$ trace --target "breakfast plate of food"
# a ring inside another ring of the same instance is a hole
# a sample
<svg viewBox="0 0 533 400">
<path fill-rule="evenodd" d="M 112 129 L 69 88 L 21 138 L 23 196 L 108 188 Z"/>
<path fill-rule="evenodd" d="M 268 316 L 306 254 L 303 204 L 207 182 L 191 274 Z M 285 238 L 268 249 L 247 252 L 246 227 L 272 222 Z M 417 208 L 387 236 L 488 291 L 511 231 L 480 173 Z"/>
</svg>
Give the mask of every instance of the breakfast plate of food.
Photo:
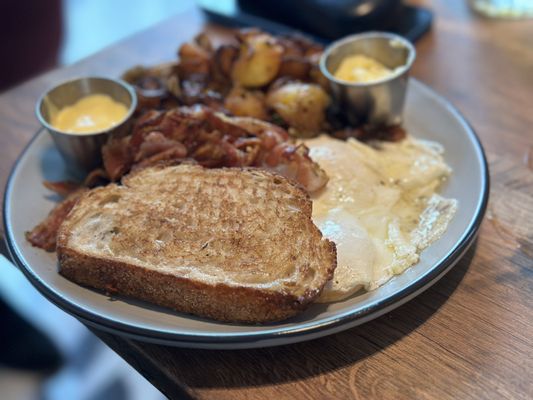
<svg viewBox="0 0 533 400">
<path fill-rule="evenodd" d="M 34 286 L 51 301 L 90 326 L 136 339 L 175 346 L 228 349 L 272 346 L 312 339 L 356 326 L 396 308 L 431 286 L 456 264 L 474 240 L 486 208 L 489 182 L 486 159 L 478 137 L 457 110 L 431 89 L 407 75 L 415 56 L 413 46 L 398 36 L 378 32 L 354 35 L 325 48 L 299 36 L 277 36 L 254 29 L 236 31 L 221 40 L 202 33 L 178 49 L 179 61 L 159 66 L 131 68 L 119 80 L 94 76 L 64 82 L 44 94 L 37 104 L 37 115 L 43 125 L 15 163 L 5 191 L 4 221 L 9 249 L 18 266 Z"/>
</svg>

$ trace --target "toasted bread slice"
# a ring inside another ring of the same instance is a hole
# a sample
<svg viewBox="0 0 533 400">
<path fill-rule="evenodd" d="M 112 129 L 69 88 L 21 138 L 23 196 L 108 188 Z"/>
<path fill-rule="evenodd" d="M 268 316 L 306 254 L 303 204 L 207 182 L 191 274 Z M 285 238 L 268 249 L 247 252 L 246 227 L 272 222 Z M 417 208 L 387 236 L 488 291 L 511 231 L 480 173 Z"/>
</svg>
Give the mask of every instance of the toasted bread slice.
<svg viewBox="0 0 533 400">
<path fill-rule="evenodd" d="M 254 323 L 281 320 L 295 315 L 317 298 L 326 282 L 331 279 L 336 263 L 336 251 L 334 243 L 325 239 L 311 220 L 312 204 L 306 192 L 283 177 L 263 170 L 230 168 L 208 169 L 191 165 L 153 167 L 131 174 L 123 179 L 122 185 L 113 184 L 92 190 L 82 197 L 61 226 L 58 236 L 58 255 L 61 274 L 80 284 L 144 300 L 180 311 L 224 321 L 237 321 Z"/>
</svg>

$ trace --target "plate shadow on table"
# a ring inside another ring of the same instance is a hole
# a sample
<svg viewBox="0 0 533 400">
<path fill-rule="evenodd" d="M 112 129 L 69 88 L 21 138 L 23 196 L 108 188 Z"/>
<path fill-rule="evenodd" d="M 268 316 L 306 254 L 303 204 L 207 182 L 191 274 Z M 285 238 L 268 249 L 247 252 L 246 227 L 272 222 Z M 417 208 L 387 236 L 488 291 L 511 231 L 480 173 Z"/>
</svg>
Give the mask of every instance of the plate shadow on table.
<svg viewBox="0 0 533 400">
<path fill-rule="evenodd" d="M 129 341 L 130 345 L 136 348 L 161 370 L 167 378 L 145 376 L 158 387 L 166 386 L 162 379 L 175 380 L 174 384 L 185 383 L 189 388 L 246 387 L 278 384 L 294 380 L 300 380 L 327 373 L 355 363 L 381 351 L 415 330 L 433 315 L 447 300 L 453 293 L 467 272 L 476 250 L 477 240 L 453 269 L 437 283 L 421 295 L 388 314 L 362 325 L 337 334 L 306 342 L 283 346 L 259 349 L 241 350 L 207 350 L 174 348 Z"/>
</svg>

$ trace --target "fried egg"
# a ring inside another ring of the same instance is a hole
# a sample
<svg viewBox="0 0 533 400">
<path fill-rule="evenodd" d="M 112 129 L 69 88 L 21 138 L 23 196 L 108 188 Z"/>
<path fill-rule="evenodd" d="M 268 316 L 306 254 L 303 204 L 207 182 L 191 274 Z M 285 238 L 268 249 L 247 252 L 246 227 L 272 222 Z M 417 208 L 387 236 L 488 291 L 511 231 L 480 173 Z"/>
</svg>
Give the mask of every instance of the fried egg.
<svg viewBox="0 0 533 400">
<path fill-rule="evenodd" d="M 310 155 L 326 172 L 330 179 L 326 187 L 313 195 L 313 220 L 327 238 L 335 242 L 337 247 L 337 266 L 332 280 L 326 285 L 319 301 L 324 302 L 340 301 L 363 289 L 373 290 L 387 282 L 393 276 L 401 273 L 418 262 L 421 251 L 441 236 L 456 212 L 458 201 L 440 196 L 437 192 L 442 183 L 451 173 L 451 169 L 443 160 L 443 148 L 437 143 L 419 140 L 409 137 L 399 142 L 377 142 L 369 145 L 352 139 L 343 141 L 324 135 L 304 142 L 310 149 Z"/>
</svg>

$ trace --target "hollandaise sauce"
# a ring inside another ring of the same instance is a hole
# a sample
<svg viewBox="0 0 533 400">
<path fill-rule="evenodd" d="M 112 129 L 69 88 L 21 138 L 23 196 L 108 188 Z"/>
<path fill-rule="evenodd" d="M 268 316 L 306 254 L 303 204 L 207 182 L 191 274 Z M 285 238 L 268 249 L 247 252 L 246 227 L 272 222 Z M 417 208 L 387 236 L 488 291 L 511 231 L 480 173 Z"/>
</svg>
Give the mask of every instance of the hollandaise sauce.
<svg viewBox="0 0 533 400">
<path fill-rule="evenodd" d="M 102 94 L 92 94 L 82 98 L 75 103 L 62 109 L 52 116 L 52 125 L 58 130 L 71 133 L 86 133 L 97 132 L 111 128 L 123 121 L 128 112 L 127 107 L 122 103 L 113 100 L 110 96 Z"/>
<path fill-rule="evenodd" d="M 345 57 L 335 72 L 334 76 L 338 79 L 356 83 L 366 83 L 382 79 L 393 73 L 393 71 L 374 59 L 361 54 Z"/>
</svg>

